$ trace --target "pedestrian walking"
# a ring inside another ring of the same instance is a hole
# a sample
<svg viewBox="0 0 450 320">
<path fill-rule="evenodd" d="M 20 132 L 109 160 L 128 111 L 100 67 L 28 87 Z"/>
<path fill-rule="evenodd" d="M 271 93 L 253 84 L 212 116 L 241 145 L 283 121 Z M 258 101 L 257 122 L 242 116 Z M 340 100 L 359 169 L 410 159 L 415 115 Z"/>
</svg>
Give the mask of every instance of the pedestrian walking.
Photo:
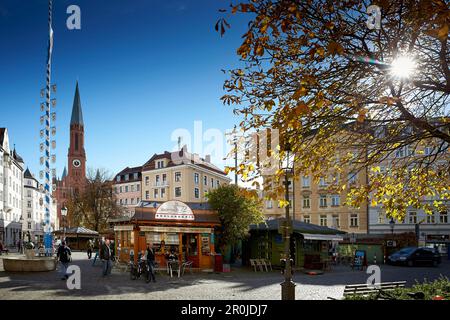
<svg viewBox="0 0 450 320">
<path fill-rule="evenodd" d="M 110 241 L 106 240 L 102 246 L 101 248 L 100 255 L 100 260 L 101 258 L 103 264 L 102 273 L 104 277 L 111 273 L 112 265 L 111 258 L 112 258 L 110 246 Z"/>
<path fill-rule="evenodd" d="M 93 258 L 92 257 L 92 253 L 94 246 L 92 240 L 88 240 L 87 252 L 88 258 L 89 259 Z"/>
<path fill-rule="evenodd" d="M 62 241 L 61 246 L 58 248 L 57 257 L 61 264 L 61 270 L 62 278 L 60 279 L 64 280 L 68 279 L 67 270 L 69 263 L 71 260 L 71 251 L 69 247 L 67 246 L 65 241 Z"/>
<path fill-rule="evenodd" d="M 147 282 L 150 282 L 150 276 L 152 280 L 154 282 L 156 282 L 154 268 L 155 270 L 155 255 L 154 251 L 152 247 L 152 243 L 148 243 L 147 246 L 147 253 L 146 251 L 147 257 L 147 262 L 149 269 L 149 274 L 147 278 Z"/>
</svg>

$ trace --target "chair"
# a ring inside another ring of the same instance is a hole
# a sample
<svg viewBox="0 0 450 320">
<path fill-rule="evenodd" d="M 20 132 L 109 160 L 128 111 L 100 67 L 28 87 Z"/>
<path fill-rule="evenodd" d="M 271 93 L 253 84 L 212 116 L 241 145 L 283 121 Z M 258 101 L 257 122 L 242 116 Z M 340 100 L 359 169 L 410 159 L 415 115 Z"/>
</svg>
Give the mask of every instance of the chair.
<svg viewBox="0 0 450 320">
<path fill-rule="evenodd" d="M 263 260 L 265 261 L 266 269 L 267 271 L 267 265 L 270 269 L 270 271 L 273 271 L 272 265 L 270 261 L 271 260 Z"/>
<path fill-rule="evenodd" d="M 256 259 L 250 259 L 250 263 L 252 267 L 253 267 L 255 272 L 257 272 L 257 266 L 255 260 Z"/>
<path fill-rule="evenodd" d="M 264 265 L 261 259 L 255 259 L 256 264 L 259 268 L 261 272 L 264 271 Z"/>
<path fill-rule="evenodd" d="M 187 261 L 182 264 L 182 276 L 184 275 L 186 268 L 189 268 L 190 273 L 192 274 L 192 268 L 193 262 L 191 261 Z"/>
<path fill-rule="evenodd" d="M 181 271 L 181 266 L 179 262 L 177 261 L 169 261 L 168 264 L 170 271 L 170 276 L 172 279 L 173 275 L 173 273 L 174 265 L 178 273 L 178 278 L 180 277 Z"/>
</svg>

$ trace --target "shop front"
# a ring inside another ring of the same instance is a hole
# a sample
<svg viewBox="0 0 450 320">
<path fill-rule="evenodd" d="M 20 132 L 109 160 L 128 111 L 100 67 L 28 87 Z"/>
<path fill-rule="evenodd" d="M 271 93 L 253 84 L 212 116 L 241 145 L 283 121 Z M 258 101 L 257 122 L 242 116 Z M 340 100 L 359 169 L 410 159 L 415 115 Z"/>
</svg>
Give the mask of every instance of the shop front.
<svg viewBox="0 0 450 320">
<path fill-rule="evenodd" d="M 198 268 L 202 270 L 211 270 L 214 266 L 213 257 L 215 253 L 214 234 L 214 228 L 220 225 L 217 213 L 207 208 L 205 204 L 201 206 L 197 204 L 188 204 L 177 201 L 170 201 L 163 203 L 143 203 L 135 209 L 135 214 L 129 221 L 115 222 L 114 227 L 116 242 L 116 249 L 121 261 L 127 262 L 131 259 L 137 261 L 139 253 L 144 255 L 148 244 L 151 244 L 155 252 L 156 260 L 161 267 L 165 267 L 170 256 L 175 256 L 179 262 L 191 261 L 193 268 Z"/>
</svg>

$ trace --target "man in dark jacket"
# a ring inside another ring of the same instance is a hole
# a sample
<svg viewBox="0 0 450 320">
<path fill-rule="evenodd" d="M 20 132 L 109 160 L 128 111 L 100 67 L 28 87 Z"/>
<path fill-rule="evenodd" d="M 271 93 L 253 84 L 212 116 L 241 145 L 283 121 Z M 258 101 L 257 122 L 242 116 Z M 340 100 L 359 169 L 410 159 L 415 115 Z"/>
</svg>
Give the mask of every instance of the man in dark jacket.
<svg viewBox="0 0 450 320">
<path fill-rule="evenodd" d="M 156 282 L 154 270 L 155 268 L 155 255 L 154 251 L 152 247 L 152 243 L 148 243 L 147 246 L 147 263 L 149 267 L 149 273 L 147 281 L 149 282 L 151 276 L 152 281 L 155 282 Z"/>
<path fill-rule="evenodd" d="M 57 252 L 57 258 L 61 263 L 61 272 L 63 276 L 61 279 L 64 280 L 68 279 L 67 270 L 69 263 L 71 259 L 71 251 L 69 247 L 67 246 L 65 241 L 62 241 L 62 242 Z"/>
<path fill-rule="evenodd" d="M 103 276 L 106 276 L 111 273 L 112 264 L 111 259 L 112 258 L 110 246 L 110 240 L 106 240 L 102 246 L 100 252 L 100 259 L 102 260 L 103 266 Z"/>
</svg>

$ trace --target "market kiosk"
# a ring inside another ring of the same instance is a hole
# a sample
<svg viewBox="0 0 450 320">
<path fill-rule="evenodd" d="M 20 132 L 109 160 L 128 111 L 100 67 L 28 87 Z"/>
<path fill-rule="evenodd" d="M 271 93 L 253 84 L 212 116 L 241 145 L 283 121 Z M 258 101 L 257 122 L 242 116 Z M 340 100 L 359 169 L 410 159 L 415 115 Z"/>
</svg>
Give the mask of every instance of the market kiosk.
<svg viewBox="0 0 450 320">
<path fill-rule="evenodd" d="M 220 224 L 218 215 L 205 204 L 189 204 L 178 201 L 168 201 L 163 203 L 151 202 L 142 202 L 135 210 L 135 214 L 131 219 L 114 223 L 114 229 L 116 240 L 116 249 L 121 261 L 129 262 L 131 254 L 136 262 L 139 252 L 145 254 L 147 244 L 151 243 L 156 254 L 156 260 L 161 267 L 166 266 L 170 254 L 175 255 L 179 262 L 192 261 L 192 267 L 204 270 L 210 270 L 214 268 L 214 262 L 213 255 L 215 254 L 214 231 Z"/>
</svg>

